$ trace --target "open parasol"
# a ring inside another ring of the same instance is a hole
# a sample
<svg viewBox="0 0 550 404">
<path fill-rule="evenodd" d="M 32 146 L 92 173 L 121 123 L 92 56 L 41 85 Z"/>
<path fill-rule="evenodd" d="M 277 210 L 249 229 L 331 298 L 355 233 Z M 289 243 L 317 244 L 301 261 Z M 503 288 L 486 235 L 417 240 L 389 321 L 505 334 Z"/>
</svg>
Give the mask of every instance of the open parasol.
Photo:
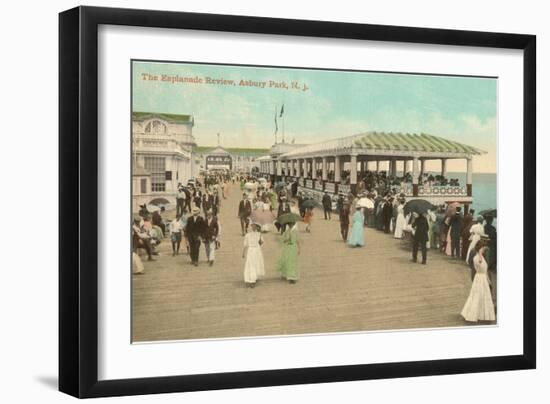
<svg viewBox="0 0 550 404">
<path fill-rule="evenodd" d="M 285 189 L 286 185 L 287 184 L 283 181 L 276 183 L 274 187 L 276 191 L 281 191 L 279 190 Z"/>
<path fill-rule="evenodd" d="M 460 206 L 460 203 L 458 202 L 452 202 L 447 205 L 447 210 L 446 212 L 447 216 L 452 216 L 456 214 L 456 208 Z"/>
<path fill-rule="evenodd" d="M 151 213 L 156 212 L 154 211 L 159 211 L 161 210 L 159 206 L 158 205 L 148 204 L 147 206 L 147 210 Z"/>
<path fill-rule="evenodd" d="M 301 221 L 302 221 L 302 217 L 300 215 L 293 213 L 287 213 L 282 215 L 277 218 L 277 222 L 282 225 L 282 224 L 295 223 Z"/>
<path fill-rule="evenodd" d="M 487 216 L 491 216 L 495 218 L 497 217 L 497 209 L 486 209 L 488 210 L 484 210 L 480 212 L 479 211 L 479 215 L 485 217 Z"/>
<path fill-rule="evenodd" d="M 248 190 L 256 190 L 257 186 L 257 184 L 256 183 L 248 182 L 246 184 L 245 182 L 244 188 Z"/>
<path fill-rule="evenodd" d="M 302 203 L 302 207 L 305 208 L 314 208 L 316 205 L 315 201 L 312 199 L 307 199 Z"/>
<path fill-rule="evenodd" d="M 373 209 L 374 207 L 374 203 L 371 199 L 364 197 L 365 198 L 360 198 L 358 202 L 357 201 L 357 206 L 362 207 L 369 209 Z"/>
<path fill-rule="evenodd" d="M 252 223 L 255 223 L 260 225 L 271 224 L 275 219 L 275 218 L 272 212 L 268 210 L 256 210 L 252 212 L 250 219 Z"/>
<path fill-rule="evenodd" d="M 428 210 L 432 210 L 436 207 L 431 203 L 425 200 L 421 199 L 414 199 L 416 200 L 411 200 L 405 204 L 404 209 L 404 211 L 405 215 L 406 215 L 412 212 L 417 212 L 415 213 L 422 214 L 427 213 Z"/>
<path fill-rule="evenodd" d="M 149 202 L 149 205 L 159 206 L 157 207 L 165 206 L 170 204 L 170 201 L 164 198 L 155 198 Z"/>
</svg>

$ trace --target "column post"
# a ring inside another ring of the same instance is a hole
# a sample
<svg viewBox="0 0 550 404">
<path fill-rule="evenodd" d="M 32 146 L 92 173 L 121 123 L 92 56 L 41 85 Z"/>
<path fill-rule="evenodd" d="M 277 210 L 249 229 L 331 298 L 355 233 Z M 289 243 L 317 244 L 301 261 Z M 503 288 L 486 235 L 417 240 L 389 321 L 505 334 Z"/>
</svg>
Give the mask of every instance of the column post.
<svg viewBox="0 0 550 404">
<path fill-rule="evenodd" d="M 446 158 L 442 158 L 441 161 L 441 176 L 446 177 L 447 175 L 447 160 Z"/>
<path fill-rule="evenodd" d="M 470 155 L 467 159 L 467 176 L 466 183 L 467 191 L 467 195 L 471 197 L 472 195 L 473 172 L 473 159 Z"/>
<path fill-rule="evenodd" d="M 341 180 L 341 165 L 340 156 L 335 156 L 334 175 L 334 181 L 335 183 L 339 183 Z"/>
<path fill-rule="evenodd" d="M 420 175 L 423 175 L 425 171 L 425 159 L 420 159 Z"/>
<path fill-rule="evenodd" d="M 376 171 L 378 174 L 379 170 L 380 164 L 379 165 L 380 162 L 377 158 L 376 163 Z"/>
<path fill-rule="evenodd" d="M 350 186 L 352 193 L 356 194 L 357 184 L 357 155 L 355 154 L 351 154 L 350 157 Z"/>
<path fill-rule="evenodd" d="M 327 181 L 328 177 L 328 169 L 327 164 L 328 166 L 327 157 L 325 156 L 323 157 L 322 158 L 322 179 L 323 181 Z"/>
<path fill-rule="evenodd" d="M 412 175 L 413 191 L 413 196 L 418 196 L 419 191 L 418 178 L 418 157 L 415 156 L 413 159 Z"/>
</svg>

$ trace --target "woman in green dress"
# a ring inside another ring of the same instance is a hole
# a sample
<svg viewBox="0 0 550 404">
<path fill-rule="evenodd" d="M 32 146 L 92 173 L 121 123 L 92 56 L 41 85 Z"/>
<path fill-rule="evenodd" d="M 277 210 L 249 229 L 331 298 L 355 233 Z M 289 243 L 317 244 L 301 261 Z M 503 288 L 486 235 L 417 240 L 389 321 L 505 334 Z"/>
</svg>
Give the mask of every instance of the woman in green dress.
<svg viewBox="0 0 550 404">
<path fill-rule="evenodd" d="M 287 227 L 283 235 L 283 244 L 282 253 L 277 263 L 277 269 L 281 274 L 282 277 L 294 285 L 299 278 L 299 267 L 298 256 L 300 253 L 300 247 L 298 237 L 297 226 L 293 223 L 288 223 Z"/>
</svg>

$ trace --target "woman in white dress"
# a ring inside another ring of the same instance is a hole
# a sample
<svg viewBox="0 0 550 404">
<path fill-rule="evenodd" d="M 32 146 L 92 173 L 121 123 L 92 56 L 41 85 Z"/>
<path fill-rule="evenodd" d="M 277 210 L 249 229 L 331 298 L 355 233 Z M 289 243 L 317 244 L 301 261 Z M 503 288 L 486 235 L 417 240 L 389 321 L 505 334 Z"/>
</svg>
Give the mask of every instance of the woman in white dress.
<svg viewBox="0 0 550 404">
<path fill-rule="evenodd" d="M 265 211 L 271 211 L 271 205 L 268 198 L 266 197 L 263 198 L 262 206 L 262 210 Z M 271 229 L 271 223 L 266 223 L 261 226 L 261 232 L 269 232 Z"/>
<path fill-rule="evenodd" d="M 251 231 L 247 233 L 244 238 L 243 252 L 242 257 L 246 258 L 244 270 L 244 280 L 247 287 L 254 287 L 258 278 L 259 278 L 265 275 L 264 262 L 263 254 L 261 248 L 263 240 L 260 230 L 260 226 L 257 224 L 251 224 Z"/>
<path fill-rule="evenodd" d="M 481 238 L 481 237 L 485 235 L 483 223 L 483 218 L 478 216 L 476 223 L 470 227 L 470 236 L 469 238 L 470 242 L 467 253 L 466 258 L 466 262 L 469 262 L 470 255 L 475 253 L 475 247 Z"/>
<path fill-rule="evenodd" d="M 473 260 L 476 273 L 475 274 L 469 296 L 462 310 L 461 314 L 464 319 L 469 322 L 486 321 L 493 321 L 496 319 L 494 306 L 492 298 L 487 270 L 488 266 L 485 256 L 488 248 L 484 246 L 479 249 Z"/>
<path fill-rule="evenodd" d="M 404 214 L 404 205 L 402 201 L 401 200 L 399 204 L 397 207 L 397 215 L 395 227 L 394 238 L 401 239 L 403 236 L 403 230 L 406 224 L 406 222 Z"/>
</svg>

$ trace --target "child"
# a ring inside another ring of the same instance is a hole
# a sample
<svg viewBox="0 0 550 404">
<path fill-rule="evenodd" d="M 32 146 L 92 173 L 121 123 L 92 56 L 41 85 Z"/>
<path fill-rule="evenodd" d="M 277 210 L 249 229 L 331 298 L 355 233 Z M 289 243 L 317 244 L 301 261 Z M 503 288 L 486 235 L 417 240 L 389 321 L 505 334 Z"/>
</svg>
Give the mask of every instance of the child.
<svg viewBox="0 0 550 404">
<path fill-rule="evenodd" d="M 180 214 L 177 214 L 175 219 L 170 223 L 169 228 L 172 246 L 173 256 L 179 255 L 179 251 L 182 238 L 182 234 L 183 228 L 181 224 L 181 218 Z"/>
<path fill-rule="evenodd" d="M 310 233 L 311 227 L 312 218 L 313 214 L 313 208 L 307 208 L 304 215 L 304 223 L 306 224 L 305 231 L 309 233 Z"/>
</svg>

